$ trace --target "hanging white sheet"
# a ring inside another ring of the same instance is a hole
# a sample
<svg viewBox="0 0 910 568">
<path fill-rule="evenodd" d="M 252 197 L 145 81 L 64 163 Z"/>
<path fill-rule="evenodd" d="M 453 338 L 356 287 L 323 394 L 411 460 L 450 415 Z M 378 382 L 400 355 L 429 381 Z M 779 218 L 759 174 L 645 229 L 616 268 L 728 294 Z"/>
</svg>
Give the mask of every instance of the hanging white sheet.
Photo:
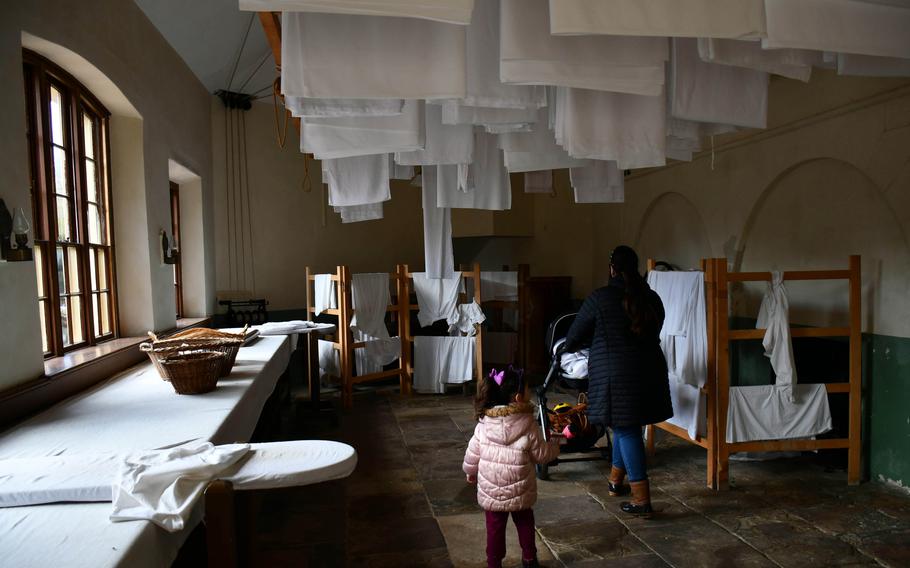
<svg viewBox="0 0 910 568">
<path fill-rule="evenodd" d="M 353 117 L 309 118 L 301 120 L 301 151 L 305 153 L 313 153 L 317 159 L 330 159 L 423 149 L 425 136 L 423 101 L 408 100 L 400 115 L 383 117 Z"/>
<path fill-rule="evenodd" d="M 910 58 L 879 57 L 850 54 L 837 54 L 837 71 L 839 75 L 856 76 L 891 77 L 910 77 Z"/>
<path fill-rule="evenodd" d="M 764 0 L 767 26 L 767 36 L 763 41 L 764 48 L 795 48 L 888 57 L 910 58 L 910 7 L 887 2 L 847 0 Z"/>
<path fill-rule="evenodd" d="M 333 208 L 334 212 L 339 214 L 343 224 L 382 219 L 384 214 L 383 203 L 370 204 L 351 206 L 342 206 Z"/>
<path fill-rule="evenodd" d="M 289 96 L 285 96 L 285 105 L 294 117 L 346 117 L 369 116 L 393 116 L 401 114 L 405 103 L 404 99 L 321 99 Z"/>
<path fill-rule="evenodd" d="M 501 21 L 500 78 L 504 83 L 538 85 L 552 85 L 602 90 L 656 96 L 662 93 L 665 80 L 664 64 L 668 57 L 667 39 L 661 38 L 598 36 L 559 37 L 550 35 L 547 0 L 501 0 Z"/>
<path fill-rule="evenodd" d="M 425 269 L 427 276 L 433 279 L 450 278 L 455 275 L 451 222 L 451 211 L 447 208 L 439 207 L 437 203 L 437 167 L 430 166 L 423 169 L 422 205 L 424 245 Z"/>
<path fill-rule="evenodd" d="M 397 164 L 394 160 L 395 154 L 390 154 L 389 159 L 390 163 L 389 167 L 390 171 L 390 180 L 410 180 L 414 178 L 415 174 L 415 168 L 411 166 Z"/>
<path fill-rule="evenodd" d="M 576 203 L 624 203 L 624 172 L 618 168 L 616 162 L 596 160 L 584 167 L 570 169 L 570 182 L 573 189 Z"/>
<path fill-rule="evenodd" d="M 827 392 L 824 384 L 802 384 L 792 387 L 796 402 L 792 402 L 784 391 L 774 385 L 768 385 L 733 387 L 729 388 L 728 419 L 726 427 L 726 439 L 728 443 L 767 440 L 806 438 L 822 434 L 831 430 L 832 424 Z"/>
<path fill-rule="evenodd" d="M 669 85 L 670 110 L 673 117 L 692 121 L 725 124 L 753 128 L 765 128 L 767 116 L 768 73 L 732 66 L 706 63 L 699 58 L 697 39 L 673 38 L 673 54 Z"/>
<path fill-rule="evenodd" d="M 415 336 L 414 341 L 414 367 L 413 382 L 414 390 L 419 393 L 445 393 L 445 384 L 458 384 L 470 381 L 473 376 L 475 339 L 470 337 L 434 336 Z"/>
<path fill-rule="evenodd" d="M 550 0 L 550 32 L 554 34 L 583 35 L 602 34 L 615 35 L 737 38 L 760 37 L 764 32 L 764 6 L 761 0 Z"/>
<path fill-rule="evenodd" d="M 537 120 L 538 114 L 536 108 L 503 108 L 468 106 L 456 101 L 445 101 L 442 105 L 442 123 L 450 125 L 471 125 L 521 127 L 532 124 Z"/>
<path fill-rule="evenodd" d="M 452 335 L 459 335 L 464 334 L 469 337 L 476 336 L 476 329 L 475 324 L 481 324 L 487 319 L 480 306 L 474 300 L 470 303 L 462 304 L 458 305 L 455 311 L 446 319 L 449 326 L 449 333 Z"/>
<path fill-rule="evenodd" d="M 328 204 L 334 207 L 354 206 L 380 203 L 391 199 L 389 184 L 389 161 L 387 153 L 374 155 L 322 160 L 323 181 L 328 185 Z"/>
<path fill-rule="evenodd" d="M 806 82 L 810 79 L 813 66 L 822 62 L 822 52 L 794 49 L 777 49 L 771 50 L 763 49 L 760 40 L 741 40 L 698 38 L 698 54 L 703 62 L 746 68 L 774 74 Z"/>
<path fill-rule="evenodd" d="M 461 281 L 461 274 L 447 278 L 432 278 L 426 273 L 412 273 L 412 279 L 419 309 L 417 317 L 421 327 L 427 327 L 439 320 L 448 320 L 455 315 Z"/>
<path fill-rule="evenodd" d="M 555 122 L 556 142 L 565 148 L 569 155 L 576 158 L 616 161 L 620 169 L 665 166 L 666 122 L 666 99 L 662 96 L 645 96 L 580 89 L 558 88 L 556 97 L 557 103 Z"/>
<path fill-rule="evenodd" d="M 465 25 L 470 23 L 475 0 L 240 0 L 240 10 L 260 12 L 269 11 L 292 12 L 308 12 L 378 16 L 394 16 L 424 19 L 453 24 Z"/>
<path fill-rule="evenodd" d="M 319 365 L 320 373 L 320 377 L 328 376 L 341 377 L 340 364 L 340 355 L 331 341 L 322 340 L 318 340 Z"/>
<path fill-rule="evenodd" d="M 354 312 L 350 325 L 355 342 L 366 342 L 363 354 L 379 367 L 389 364 L 397 359 L 400 353 L 400 337 L 390 337 L 385 322 L 386 313 L 391 302 L 388 273 L 353 274 L 351 291 L 352 305 Z"/>
<path fill-rule="evenodd" d="M 453 125 L 442 123 L 443 106 L 428 103 L 425 107 L 425 124 L 426 132 L 424 149 L 410 152 L 395 153 L 395 163 L 412 166 L 425 166 L 443 164 L 466 164 L 473 161 L 473 147 L 474 143 L 473 128 L 470 124 Z"/>
<path fill-rule="evenodd" d="M 776 378 L 775 385 L 782 390 L 791 402 L 795 402 L 792 392 L 792 388 L 797 382 L 789 320 L 789 302 L 786 288 L 783 281 L 783 274 L 779 271 L 772 271 L 772 280 L 768 283 L 766 292 L 761 303 L 755 328 L 767 330 L 762 341 L 765 354 L 770 360 Z"/>
<path fill-rule="evenodd" d="M 496 135 L 477 130 L 475 134 L 474 153 L 474 162 L 469 165 L 458 165 L 458 186 L 465 195 L 471 197 L 470 206 L 466 208 L 489 210 L 507 210 L 511 208 L 511 186 L 509 172 L 505 167 L 503 153 L 498 147 Z M 467 203 L 468 197 L 458 198 L 458 204 Z M 449 205 L 454 208 L 460 205 Z"/>
<path fill-rule="evenodd" d="M 436 184 L 437 197 L 437 206 L 447 208 L 473 208 L 474 204 L 474 190 L 465 190 L 459 183 L 459 170 L 464 168 L 463 166 L 449 165 L 442 165 L 435 167 L 429 166 L 422 169 L 425 173 L 432 168 L 436 171 L 431 173 Z"/>
<path fill-rule="evenodd" d="M 554 133 L 549 126 L 549 109 L 545 108 L 538 110 L 537 121 L 533 124 L 530 132 L 510 133 L 501 134 L 498 139 L 498 143 L 504 154 L 504 162 L 509 172 L 526 172 L 569 168 L 582 166 L 586 164 L 586 160 L 581 160 L 570 157 L 563 147 L 557 145 Z M 555 95 L 551 102 L 556 104 Z"/>
<path fill-rule="evenodd" d="M 486 300 L 511 301 L 517 301 L 519 298 L 518 285 L 518 273 L 515 271 L 481 271 L 481 297 Z"/>
<path fill-rule="evenodd" d="M 282 59 L 281 90 L 284 95 L 318 98 L 416 99 L 460 98 L 465 96 L 465 27 L 411 18 L 287 12 L 282 13 Z"/>
<path fill-rule="evenodd" d="M 543 171 L 529 171 L 524 174 L 524 193 L 552 194 L 554 192 L 553 179 L 553 170 L 545 170 Z"/>
<path fill-rule="evenodd" d="M 328 309 L 337 309 L 337 300 L 336 287 L 331 274 L 316 274 L 314 277 L 314 303 L 315 315 L 321 314 Z"/>
</svg>

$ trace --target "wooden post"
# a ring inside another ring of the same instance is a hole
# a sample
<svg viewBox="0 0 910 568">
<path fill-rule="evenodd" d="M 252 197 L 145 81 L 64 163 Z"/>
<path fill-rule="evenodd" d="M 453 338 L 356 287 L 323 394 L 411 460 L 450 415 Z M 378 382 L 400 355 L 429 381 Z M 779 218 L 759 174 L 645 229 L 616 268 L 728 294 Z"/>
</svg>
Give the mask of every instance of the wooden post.
<svg viewBox="0 0 910 568">
<path fill-rule="evenodd" d="M 483 329 L 481 324 L 475 324 L 476 333 L 475 338 L 475 365 L 476 379 L 479 389 L 479 384 L 483 377 L 483 362 L 482 343 Z M 478 305 L 482 304 L 481 285 L 481 271 L 479 262 L 473 265 L 472 278 L 474 283 L 473 298 Z"/>
<path fill-rule="evenodd" d="M 652 424 L 646 425 L 646 431 L 647 443 L 646 452 L 649 457 L 653 457 L 656 451 L 655 446 L 656 442 L 655 437 L 657 428 Z M 646 273 L 645 277 L 647 278 L 647 273 L 654 269 L 655 265 L 654 259 L 648 258 L 646 262 Z"/>
<path fill-rule="evenodd" d="M 234 495 L 232 483 L 222 480 L 215 480 L 209 484 L 205 491 L 205 520 L 208 566 L 212 568 L 235 568 L 239 565 L 235 518 Z"/>
<path fill-rule="evenodd" d="M 410 329 L 410 289 L 407 265 L 398 264 L 396 269 L 398 298 L 398 328 L 401 347 L 399 366 L 401 372 L 400 385 L 401 394 L 412 394 L 413 382 L 411 358 Z"/>
<path fill-rule="evenodd" d="M 310 320 L 312 312 L 313 319 L 315 319 L 313 296 L 313 288 L 314 284 L 311 284 L 312 273 L 310 267 L 306 265 L 305 270 L 306 300 L 306 318 L 304 319 Z"/>
<path fill-rule="evenodd" d="M 716 293 L 716 357 L 716 405 L 715 409 L 716 423 L 716 489 L 725 491 L 729 486 L 729 449 L 726 442 L 726 428 L 728 416 L 729 392 L 730 386 L 729 363 L 729 331 L 728 308 L 729 304 L 727 272 L 727 262 L 725 258 L 715 259 Z"/>
<path fill-rule="evenodd" d="M 351 308 L 350 272 L 348 266 L 338 266 L 339 284 L 339 311 L 338 322 L 339 336 L 342 346 L 342 397 L 343 407 L 347 409 L 352 408 L 353 398 L 353 366 L 354 352 L 352 344 L 353 340 L 350 332 Z"/>
<path fill-rule="evenodd" d="M 860 482 L 861 472 L 861 432 L 862 398 L 861 394 L 862 384 L 862 325 L 861 312 L 862 308 L 861 287 L 861 259 L 859 255 L 851 255 L 849 259 L 850 283 L 849 299 L 850 321 L 849 352 L 849 425 L 848 474 L 848 484 L 855 485 Z"/>
<path fill-rule="evenodd" d="M 718 425 L 716 418 L 717 390 L 717 343 L 716 339 L 718 314 L 716 298 L 716 283 L 717 259 L 702 260 L 702 267 L 705 277 L 706 322 L 707 348 L 707 373 L 705 386 L 706 412 L 707 464 L 706 483 L 708 487 L 715 490 L 718 488 L 717 481 L 717 455 Z"/>
</svg>

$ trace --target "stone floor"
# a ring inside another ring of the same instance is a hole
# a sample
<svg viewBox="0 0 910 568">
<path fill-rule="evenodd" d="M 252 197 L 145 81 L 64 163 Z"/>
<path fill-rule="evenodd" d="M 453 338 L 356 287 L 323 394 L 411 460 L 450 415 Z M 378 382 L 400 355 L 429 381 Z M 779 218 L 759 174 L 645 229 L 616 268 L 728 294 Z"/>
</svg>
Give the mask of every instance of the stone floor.
<svg viewBox="0 0 910 568">
<path fill-rule="evenodd" d="M 717 493 L 704 488 L 705 451 L 662 433 L 650 472 L 653 504 L 659 512 L 651 521 L 627 518 L 607 492 L 608 463 L 601 461 L 559 465 L 551 470 L 550 481 L 539 482 L 539 500 L 535 508 L 540 559 L 545 566 L 644 568 L 663 566 L 783 567 L 846 566 L 910 566 L 910 497 L 873 482 L 848 488 L 844 470 L 822 464 L 816 456 L 774 461 L 732 463 L 731 490 Z M 485 528 L 472 486 L 465 483 L 460 464 L 474 425 L 469 397 L 458 394 L 405 397 L 382 391 L 357 396 L 353 411 L 342 413 L 337 424 L 304 419 L 291 423 L 288 436 L 336 439 L 355 446 L 360 459 L 355 473 L 343 482 L 273 496 L 259 512 L 259 540 L 254 546 L 258 564 L 272 566 L 484 566 Z M 510 524 L 507 565 L 519 565 L 517 538 Z"/>
</svg>

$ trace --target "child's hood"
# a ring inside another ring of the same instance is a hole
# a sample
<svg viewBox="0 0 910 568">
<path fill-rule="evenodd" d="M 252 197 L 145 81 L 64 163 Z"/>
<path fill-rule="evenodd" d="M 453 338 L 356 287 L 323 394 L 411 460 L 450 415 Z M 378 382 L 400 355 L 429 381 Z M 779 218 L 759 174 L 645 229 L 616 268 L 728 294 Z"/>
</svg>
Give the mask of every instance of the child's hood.
<svg viewBox="0 0 910 568">
<path fill-rule="evenodd" d="M 533 407 L 528 404 L 520 404 L 514 403 L 507 406 L 494 407 L 486 411 L 482 421 L 486 437 L 492 442 L 503 445 L 510 445 L 522 436 L 528 433 L 530 429 L 536 427 L 536 422 L 533 415 Z"/>
</svg>

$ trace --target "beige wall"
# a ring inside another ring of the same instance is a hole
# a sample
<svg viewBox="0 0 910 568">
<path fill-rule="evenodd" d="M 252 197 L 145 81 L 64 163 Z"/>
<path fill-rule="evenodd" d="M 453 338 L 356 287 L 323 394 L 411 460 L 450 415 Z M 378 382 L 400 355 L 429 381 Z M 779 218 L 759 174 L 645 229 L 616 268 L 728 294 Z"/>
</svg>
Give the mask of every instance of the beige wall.
<svg viewBox="0 0 910 568">
<path fill-rule="evenodd" d="M 126 332 L 174 327 L 172 272 L 158 263 L 158 229 L 169 226 L 168 187 L 168 159 L 173 158 L 203 175 L 202 188 L 207 220 L 211 223 L 211 158 L 210 97 L 196 78 L 134 3 L 114 0 L 75 2 L 61 0 L 4 1 L 0 6 L 0 75 L 5 79 L 0 91 L 0 168 L 4 173 L 0 194 L 10 207 L 29 207 L 29 181 L 25 126 L 25 108 L 21 52 L 24 40 L 51 50 L 41 52 L 56 60 L 84 82 L 112 110 L 112 139 L 129 140 L 132 145 L 125 154 L 112 145 L 112 181 L 123 180 L 121 189 L 113 185 L 114 214 L 123 209 L 118 201 L 121 196 L 138 207 L 123 220 L 115 218 L 117 252 L 120 304 L 126 315 Z M 0 269 L 10 276 L 0 276 L 0 298 L 5 316 L 13 305 L 26 307 L 15 311 L 15 329 L 4 318 L 0 338 L 0 389 L 40 376 L 43 370 L 37 309 L 34 265 L 30 263 Z M 204 267 L 212 282 L 214 265 Z"/>
</svg>

